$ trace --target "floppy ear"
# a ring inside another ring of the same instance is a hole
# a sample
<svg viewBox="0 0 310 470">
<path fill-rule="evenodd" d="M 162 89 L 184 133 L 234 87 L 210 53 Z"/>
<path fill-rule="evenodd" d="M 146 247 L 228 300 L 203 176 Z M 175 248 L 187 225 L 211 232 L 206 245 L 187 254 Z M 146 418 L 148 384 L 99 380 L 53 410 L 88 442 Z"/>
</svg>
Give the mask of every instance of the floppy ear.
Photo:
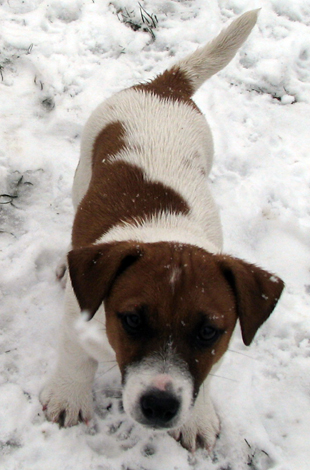
<svg viewBox="0 0 310 470">
<path fill-rule="evenodd" d="M 265 322 L 272 312 L 275 307 L 284 287 L 284 282 L 276 276 L 254 265 L 250 264 L 238 259 L 227 256 L 219 256 L 221 268 L 235 295 L 237 310 L 241 328 L 243 341 L 248 346 L 252 341 L 259 327 Z"/>
<path fill-rule="evenodd" d="M 81 311 L 88 311 L 90 320 L 92 318 L 109 292 L 115 280 L 119 276 L 135 262 L 142 254 L 141 248 L 136 243 L 130 242 L 115 242 L 113 243 L 105 243 L 72 250 L 68 254 L 68 266 L 73 289 L 77 298 Z"/>
</svg>

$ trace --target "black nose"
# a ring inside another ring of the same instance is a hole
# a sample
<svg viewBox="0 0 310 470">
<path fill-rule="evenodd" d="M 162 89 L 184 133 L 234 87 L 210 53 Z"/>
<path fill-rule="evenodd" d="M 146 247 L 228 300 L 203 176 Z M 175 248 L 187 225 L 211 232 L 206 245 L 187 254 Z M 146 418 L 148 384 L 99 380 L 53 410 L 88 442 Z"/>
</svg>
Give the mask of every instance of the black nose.
<svg viewBox="0 0 310 470">
<path fill-rule="evenodd" d="M 180 405 L 180 401 L 170 393 L 162 391 L 153 390 L 141 397 L 140 402 L 141 409 L 144 416 L 147 420 L 149 424 L 161 427 L 168 427 L 169 423 L 176 415 L 179 409 Z"/>
</svg>

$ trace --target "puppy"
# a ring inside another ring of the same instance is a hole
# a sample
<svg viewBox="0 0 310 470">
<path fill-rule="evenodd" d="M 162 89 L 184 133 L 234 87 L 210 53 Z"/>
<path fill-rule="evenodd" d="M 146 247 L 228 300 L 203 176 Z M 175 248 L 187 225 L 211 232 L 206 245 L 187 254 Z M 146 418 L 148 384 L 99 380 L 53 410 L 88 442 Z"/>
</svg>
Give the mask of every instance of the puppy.
<svg viewBox="0 0 310 470">
<path fill-rule="evenodd" d="M 284 286 L 279 278 L 258 267 L 222 253 L 222 233 L 218 211 L 210 192 L 207 177 L 212 166 L 213 150 L 212 136 L 207 122 L 191 98 L 202 83 L 229 63 L 256 23 L 258 10 L 246 13 L 234 21 L 211 42 L 179 62 L 149 83 L 138 85 L 114 95 L 99 106 L 87 121 L 82 138 L 80 161 L 74 178 L 73 197 L 75 216 L 72 233 L 72 249 L 69 253 L 64 317 L 62 325 L 58 360 L 54 373 L 41 393 L 40 398 L 48 419 L 57 422 L 63 420 L 65 426 L 75 425 L 80 419 L 89 421 L 93 414 L 91 390 L 98 361 L 116 359 L 122 376 L 124 410 L 133 420 L 149 428 L 168 431 L 188 449 L 194 450 L 198 444 L 211 450 L 219 430 L 219 421 L 211 402 L 208 391 L 210 373 L 227 349 L 238 319 L 244 343 L 249 345 L 258 329 L 273 311 Z M 77 327 L 81 312 L 87 312 L 89 328 L 96 329 L 96 334 L 87 334 Z"/>
</svg>

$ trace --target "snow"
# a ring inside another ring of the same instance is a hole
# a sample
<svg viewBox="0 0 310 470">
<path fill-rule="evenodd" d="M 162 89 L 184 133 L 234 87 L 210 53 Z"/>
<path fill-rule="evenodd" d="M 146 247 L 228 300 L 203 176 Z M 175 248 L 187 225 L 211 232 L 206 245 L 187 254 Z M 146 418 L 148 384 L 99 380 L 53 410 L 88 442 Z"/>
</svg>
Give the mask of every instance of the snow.
<svg viewBox="0 0 310 470">
<path fill-rule="evenodd" d="M 4 470 L 189 470 L 241 470 L 246 469 L 305 470 L 309 468 L 310 402 L 310 235 L 310 173 L 309 169 L 310 125 L 310 3 L 306 0 L 188 0 L 183 2 L 163 0 L 141 0 L 141 5 L 158 23 L 153 35 L 142 29 L 135 31 L 125 23 L 121 11 L 142 25 L 138 0 L 1 0 L 0 5 L 0 133 L 0 263 L 0 468 Z M 201 449 L 192 455 L 166 434 L 147 431 L 125 419 L 120 407 L 120 386 L 115 364 L 101 364 L 94 388 L 96 417 L 93 423 L 64 429 L 46 421 L 37 395 L 54 363 L 64 292 L 55 279 L 55 266 L 69 244 L 73 211 L 70 196 L 73 175 L 78 159 L 81 129 L 93 109 L 106 97 L 137 82 L 149 79 L 214 36 L 223 25 L 245 10 L 262 7 L 257 26 L 230 66 L 202 86 L 194 98 L 211 123 L 215 144 L 215 163 L 212 175 L 213 192 L 221 210 L 225 239 L 225 251 L 265 267 L 285 279 L 286 289 L 276 310 L 260 330 L 250 348 L 244 347 L 238 328 L 222 365 L 213 380 L 212 393 L 222 424 L 221 435 L 211 456 Z"/>
</svg>

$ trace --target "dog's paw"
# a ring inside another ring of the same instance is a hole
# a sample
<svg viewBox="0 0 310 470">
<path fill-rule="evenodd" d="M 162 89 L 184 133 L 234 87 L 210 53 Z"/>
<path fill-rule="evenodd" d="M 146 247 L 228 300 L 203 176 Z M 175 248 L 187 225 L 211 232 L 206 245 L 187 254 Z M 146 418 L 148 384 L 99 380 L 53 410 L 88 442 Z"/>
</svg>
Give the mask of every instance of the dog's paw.
<svg viewBox="0 0 310 470">
<path fill-rule="evenodd" d="M 193 452 L 198 448 L 203 448 L 211 452 L 214 447 L 217 437 L 220 431 L 220 424 L 219 420 L 212 406 L 205 410 L 194 409 L 190 418 L 183 426 L 170 432 L 170 435 L 180 442 L 182 446 L 191 452 Z"/>
<path fill-rule="evenodd" d="M 91 385 L 88 383 L 83 384 L 79 383 L 66 381 L 59 378 L 52 378 L 45 386 L 41 392 L 39 397 L 48 421 L 56 422 L 65 427 L 69 427 L 75 425 L 80 421 L 87 423 L 90 421 L 93 415 L 93 406 L 91 390 Z"/>
</svg>

